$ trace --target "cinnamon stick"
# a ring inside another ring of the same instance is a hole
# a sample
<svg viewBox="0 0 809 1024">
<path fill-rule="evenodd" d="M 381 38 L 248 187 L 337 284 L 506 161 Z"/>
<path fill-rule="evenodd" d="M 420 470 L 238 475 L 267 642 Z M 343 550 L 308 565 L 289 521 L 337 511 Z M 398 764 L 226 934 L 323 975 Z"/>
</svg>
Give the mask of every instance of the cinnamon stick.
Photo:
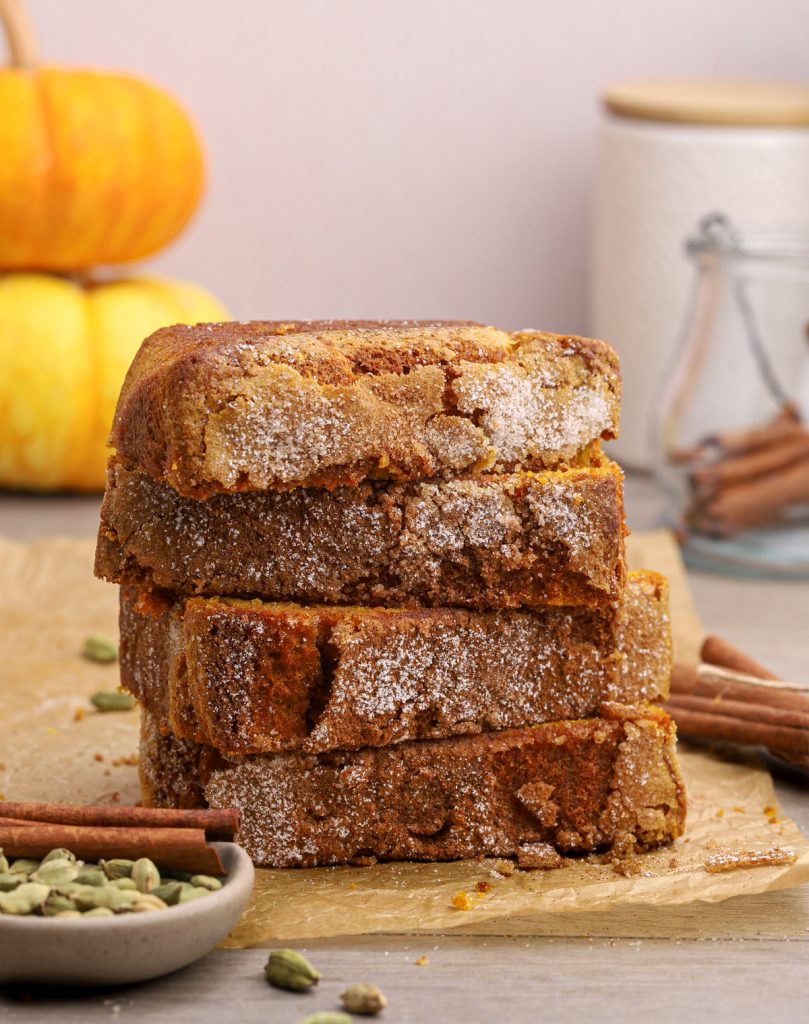
<svg viewBox="0 0 809 1024">
<path fill-rule="evenodd" d="M 794 405 L 786 405 L 773 420 L 762 426 L 733 431 L 722 432 L 706 440 L 705 444 L 714 444 L 725 455 L 738 455 L 754 451 L 760 448 L 804 433 L 804 429 Z"/>
<path fill-rule="evenodd" d="M 702 713 L 719 714 L 769 725 L 785 726 L 806 730 L 809 738 L 809 711 L 804 712 L 741 701 L 726 699 L 722 697 L 710 697 L 693 694 L 675 694 L 670 695 L 668 703 L 672 706 L 688 710 L 698 711 Z"/>
<path fill-rule="evenodd" d="M 709 635 L 704 638 L 700 654 L 702 661 L 712 665 L 723 667 L 763 679 L 778 680 L 777 676 L 724 639 L 715 635 Z"/>
<path fill-rule="evenodd" d="M 790 762 L 809 768 L 809 732 L 804 729 L 774 726 L 710 712 L 700 712 L 668 704 L 668 710 L 681 732 L 703 737 L 764 746 Z"/>
<path fill-rule="evenodd" d="M 675 662 L 672 673 L 670 689 L 672 693 L 693 694 L 714 698 L 718 697 L 802 712 L 809 710 L 809 687 L 778 681 L 765 680 L 719 667 L 705 664 L 698 666 Z"/>
<path fill-rule="evenodd" d="M 172 828 L 201 829 L 209 841 L 234 841 L 239 829 L 240 819 L 239 812 L 234 809 L 201 809 L 181 810 L 127 806 L 93 806 L 0 801 L 0 818 L 24 819 L 32 822 L 91 827 L 148 828 L 168 829 Z"/>
<path fill-rule="evenodd" d="M 783 439 L 744 455 L 719 460 L 705 466 L 698 467 L 691 472 L 690 477 L 698 496 L 706 500 L 722 488 L 750 481 L 788 466 L 792 463 L 809 457 L 809 433 L 803 433 Z"/>
<path fill-rule="evenodd" d="M 809 503 L 809 456 L 786 467 L 750 481 L 720 490 L 713 498 L 695 510 L 692 520 L 725 535 L 783 520 L 783 512 L 791 505 Z"/>
<path fill-rule="evenodd" d="M 671 681 L 671 694 L 666 707 L 683 733 L 698 736 L 764 746 L 779 757 L 804 767 L 809 767 L 809 687 L 770 678 L 765 679 L 718 665 L 675 663 Z M 772 677 L 764 668 L 719 638 L 708 637 L 704 649 L 709 656 L 744 665 Z"/>
<path fill-rule="evenodd" d="M 203 874 L 218 875 L 225 874 L 217 849 L 207 844 L 204 830 L 178 827 L 167 828 L 86 826 L 35 822 L 22 825 L 0 825 L 0 846 L 7 857 L 42 857 L 54 848 L 66 847 L 83 860 L 148 857 L 161 867 Z"/>
</svg>

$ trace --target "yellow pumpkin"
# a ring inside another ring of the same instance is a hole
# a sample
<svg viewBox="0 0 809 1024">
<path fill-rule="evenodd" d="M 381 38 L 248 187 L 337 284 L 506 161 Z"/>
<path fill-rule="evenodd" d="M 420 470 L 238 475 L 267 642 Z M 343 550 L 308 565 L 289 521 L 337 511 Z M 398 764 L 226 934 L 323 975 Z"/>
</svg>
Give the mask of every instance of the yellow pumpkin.
<svg viewBox="0 0 809 1024">
<path fill-rule="evenodd" d="M 84 285 L 50 275 L 21 273 L 0 276 L 0 486 L 17 489 L 94 491 L 103 488 L 107 440 L 117 398 L 124 376 L 142 339 L 163 325 L 227 320 L 225 309 L 213 298 L 193 285 L 150 278 L 133 278 L 109 283 Z"/>
<path fill-rule="evenodd" d="M 95 265 L 137 260 L 157 252 L 178 234 L 197 207 L 204 181 L 204 161 L 200 143 L 189 119 L 176 102 L 161 90 L 131 75 L 36 66 L 28 25 L 21 4 L 3 0 L 0 12 L 8 33 L 13 65 L 0 71 L 0 269 L 78 270 Z"/>
</svg>

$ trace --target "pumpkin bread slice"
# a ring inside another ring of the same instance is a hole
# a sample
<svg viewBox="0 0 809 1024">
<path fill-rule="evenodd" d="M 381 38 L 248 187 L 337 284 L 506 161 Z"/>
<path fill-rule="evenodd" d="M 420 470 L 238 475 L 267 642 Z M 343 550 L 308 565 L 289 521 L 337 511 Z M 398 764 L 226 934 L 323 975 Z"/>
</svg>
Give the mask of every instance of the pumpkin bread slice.
<svg viewBox="0 0 809 1024">
<path fill-rule="evenodd" d="M 140 757 L 142 794 L 145 805 L 235 807 L 241 812 L 241 842 L 256 864 L 268 867 L 307 866 L 400 859 L 433 861 L 485 856 L 511 856 L 543 843 L 563 853 L 656 846 L 680 836 L 684 828 L 685 792 L 675 753 L 675 726 L 661 709 L 606 704 L 600 718 L 559 722 L 478 735 L 321 754 L 260 755 L 229 762 L 205 746 L 182 741 L 161 730 L 156 716 L 143 712 Z"/>
<path fill-rule="evenodd" d="M 295 602 L 403 606 L 457 606 L 474 608 L 539 607 L 549 604 L 606 606 L 620 598 L 625 580 L 622 475 L 619 467 L 592 451 L 588 467 L 552 471 L 497 474 L 424 482 L 367 481 L 352 487 L 216 495 L 204 501 L 179 496 L 171 487 L 142 472 L 128 470 L 116 459 L 110 465 L 97 544 L 96 575 L 114 582 L 144 584 L 187 594 L 245 596 Z"/>
<path fill-rule="evenodd" d="M 469 322 L 328 321 L 229 323 L 163 328 L 144 341 L 128 373 L 116 412 L 110 441 L 129 470 L 141 470 L 186 496 L 205 498 L 214 493 L 350 485 L 375 477 L 405 480 L 447 478 L 470 473 L 565 466 L 597 439 L 617 436 L 620 398 L 618 358 L 605 342 L 534 332 L 508 333 Z"/>
<path fill-rule="evenodd" d="M 667 582 L 655 572 L 631 573 L 622 602 L 606 610 L 550 607 L 540 611 L 471 612 L 459 609 L 380 609 L 279 604 L 220 598 L 173 599 L 133 587 L 121 588 L 121 676 L 123 685 L 177 737 L 204 743 L 228 756 L 265 752 L 348 749 L 508 728 L 561 719 L 593 716 L 605 700 L 631 705 L 667 698 L 671 667 Z"/>
</svg>

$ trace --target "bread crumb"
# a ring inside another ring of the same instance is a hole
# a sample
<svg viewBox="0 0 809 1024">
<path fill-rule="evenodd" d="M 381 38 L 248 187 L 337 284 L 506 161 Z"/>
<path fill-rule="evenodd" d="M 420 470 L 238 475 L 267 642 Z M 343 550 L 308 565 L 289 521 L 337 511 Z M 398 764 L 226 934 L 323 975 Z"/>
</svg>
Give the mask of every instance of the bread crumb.
<svg viewBox="0 0 809 1024">
<path fill-rule="evenodd" d="M 492 884 L 486 881 L 478 881 L 476 884 L 476 889 L 479 893 L 483 894 L 488 892 L 492 890 Z"/>
<path fill-rule="evenodd" d="M 137 766 L 139 762 L 138 754 L 134 754 L 128 755 L 117 758 L 112 761 L 112 765 L 115 767 L 126 766 Z"/>
<path fill-rule="evenodd" d="M 503 859 L 499 859 L 491 862 L 489 873 L 491 877 L 501 879 L 513 877 L 517 869 L 513 861 Z"/>
<path fill-rule="evenodd" d="M 452 900 L 452 906 L 456 909 L 462 911 L 470 911 L 473 907 L 473 902 L 468 892 L 462 891 L 456 893 Z"/>
<path fill-rule="evenodd" d="M 759 851 L 723 851 L 708 857 L 704 863 L 705 870 L 710 873 L 717 873 L 763 866 L 779 866 L 793 864 L 797 859 L 797 852 L 790 848 L 778 848 L 774 847 L 767 850 Z"/>
<path fill-rule="evenodd" d="M 415 962 L 415 966 L 427 966 L 429 963 L 429 958 L 425 955 L 421 955 Z"/>
<path fill-rule="evenodd" d="M 559 868 L 564 866 L 565 860 L 552 845 L 539 842 L 519 846 L 516 851 L 517 861 L 520 868 L 531 870 L 546 870 Z"/>
</svg>

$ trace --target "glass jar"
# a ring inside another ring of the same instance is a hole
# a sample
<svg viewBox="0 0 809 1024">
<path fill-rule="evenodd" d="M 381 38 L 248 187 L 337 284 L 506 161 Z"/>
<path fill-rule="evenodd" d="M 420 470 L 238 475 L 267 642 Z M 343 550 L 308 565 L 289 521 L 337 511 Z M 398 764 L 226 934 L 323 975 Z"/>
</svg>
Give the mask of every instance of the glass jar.
<svg viewBox="0 0 809 1024">
<path fill-rule="evenodd" d="M 687 241 L 687 251 L 698 270 L 676 365 L 666 381 L 656 425 L 656 470 L 669 498 L 669 521 L 681 537 L 686 561 L 695 566 L 763 576 L 809 578 L 809 235 L 741 235 L 724 215 L 714 213 L 701 221 L 698 234 Z"/>
</svg>

